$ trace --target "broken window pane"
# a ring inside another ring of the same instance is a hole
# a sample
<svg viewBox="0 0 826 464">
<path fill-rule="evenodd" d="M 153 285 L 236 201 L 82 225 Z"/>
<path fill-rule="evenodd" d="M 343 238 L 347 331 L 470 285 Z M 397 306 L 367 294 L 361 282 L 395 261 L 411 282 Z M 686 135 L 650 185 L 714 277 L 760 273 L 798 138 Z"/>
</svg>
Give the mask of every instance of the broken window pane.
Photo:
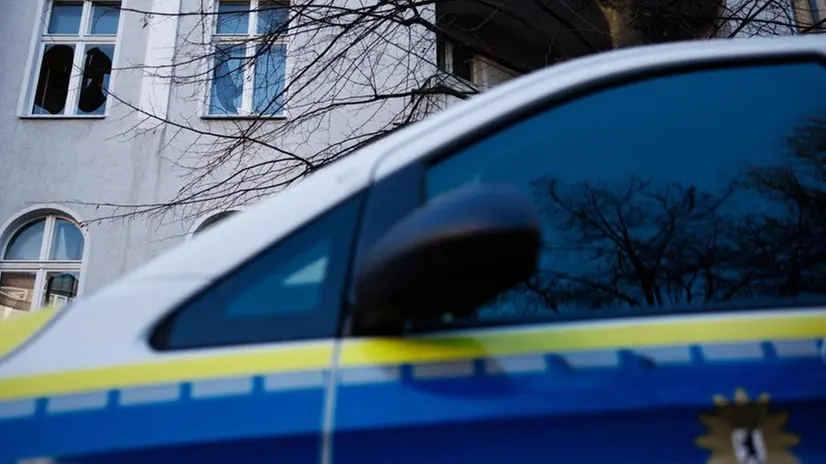
<svg viewBox="0 0 826 464">
<path fill-rule="evenodd" d="M 48 34 L 54 34 L 75 35 L 79 34 L 81 17 L 83 8 L 81 3 L 59 2 L 55 2 L 51 9 L 47 31 Z"/>
<path fill-rule="evenodd" d="M 249 2 L 221 2 L 218 7 L 217 24 L 216 33 L 232 35 L 247 34 L 249 26 L 249 14 L 250 6 Z"/>
<path fill-rule="evenodd" d="M 286 47 L 282 45 L 259 46 L 259 53 L 256 59 L 254 89 L 253 95 L 254 101 L 254 110 L 257 114 L 272 115 L 280 114 L 283 110 L 284 104 L 284 95 Z"/>
<path fill-rule="evenodd" d="M 117 32 L 120 10 L 117 5 L 94 3 L 92 5 L 92 11 L 89 28 L 91 35 L 116 35 Z"/>
<path fill-rule="evenodd" d="M 74 56 L 74 45 L 45 45 L 35 94 L 34 105 L 32 110 L 33 114 L 63 114 L 65 108 Z"/>
<path fill-rule="evenodd" d="M 286 35 L 286 26 L 289 16 L 289 9 L 282 4 L 270 1 L 268 2 L 260 2 L 258 17 L 257 30 L 258 34 L 272 34 L 276 33 L 280 36 Z"/>
<path fill-rule="evenodd" d="M 215 55 L 215 64 L 210 103 L 209 114 L 216 115 L 236 115 L 242 104 L 242 98 L 244 83 L 245 45 L 228 46 L 216 46 Z"/>
<path fill-rule="evenodd" d="M 112 67 L 112 59 L 114 52 L 114 45 L 88 45 L 86 50 L 82 78 L 78 100 L 78 114 L 91 114 L 100 115 L 104 114 L 108 88 Z"/>
</svg>

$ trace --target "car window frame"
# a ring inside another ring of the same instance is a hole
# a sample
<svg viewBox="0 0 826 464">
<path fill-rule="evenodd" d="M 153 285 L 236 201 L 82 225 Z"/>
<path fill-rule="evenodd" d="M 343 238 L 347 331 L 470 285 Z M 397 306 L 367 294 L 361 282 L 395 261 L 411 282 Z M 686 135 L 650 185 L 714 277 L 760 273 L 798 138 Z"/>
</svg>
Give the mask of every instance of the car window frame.
<svg viewBox="0 0 826 464">
<path fill-rule="evenodd" d="M 610 89 L 654 79 L 688 73 L 718 70 L 807 63 L 816 62 L 826 67 L 826 55 L 807 50 L 778 52 L 768 49 L 764 55 L 714 56 L 690 62 L 670 63 L 642 69 L 625 69 L 612 73 L 607 73 L 586 82 L 579 82 L 569 87 L 544 96 L 513 110 L 497 116 L 466 133 L 458 134 L 412 162 L 373 184 L 364 206 L 362 230 L 364 234 L 358 238 L 350 276 L 369 250 L 369 244 L 373 243 L 397 221 L 426 203 L 426 174 L 429 168 L 452 156 L 457 155 L 469 147 L 538 115 L 578 99 Z M 469 329 L 520 326 L 550 322 L 546 320 L 480 321 L 473 320 L 454 323 L 440 323 L 437 327 L 430 324 L 409 324 L 404 331 L 404 335 L 429 334 Z M 350 318 L 354 304 L 354 285 L 352 281 L 347 291 L 348 304 L 347 313 L 342 316 L 341 336 L 371 336 L 370 332 L 353 334 Z M 596 319 L 592 322 L 616 321 L 639 317 L 652 317 L 648 312 L 640 311 L 638 315 L 626 315 Z M 779 305 L 767 305 L 758 307 L 726 307 L 727 312 L 771 310 Z M 683 314 L 702 315 L 707 313 L 683 309 L 676 309 L 669 312 L 658 311 L 657 315 L 670 316 Z M 565 323 L 567 318 L 556 318 L 553 323 Z M 397 197 L 403 201 L 394 202 Z"/>
<path fill-rule="evenodd" d="M 181 354 L 193 352 L 197 350 L 221 349 L 247 347 L 258 347 L 267 345 L 338 338 L 340 334 L 340 320 L 347 307 L 347 293 L 351 285 L 353 262 L 355 258 L 355 251 L 364 217 L 365 204 L 371 188 L 367 186 L 337 202 L 287 234 L 274 241 L 212 281 L 202 287 L 173 308 L 162 315 L 148 330 L 147 343 L 151 350 L 157 353 Z M 351 233 L 348 242 L 343 246 L 347 249 L 345 260 L 340 266 L 344 274 L 340 288 L 339 303 L 336 311 L 331 310 L 333 332 L 322 337 L 295 337 L 256 341 L 245 341 L 184 347 L 172 347 L 169 342 L 171 331 L 179 315 L 212 291 L 218 285 L 255 263 L 262 256 L 276 252 L 279 246 L 295 238 L 340 208 L 350 206 L 354 212 Z"/>
</svg>

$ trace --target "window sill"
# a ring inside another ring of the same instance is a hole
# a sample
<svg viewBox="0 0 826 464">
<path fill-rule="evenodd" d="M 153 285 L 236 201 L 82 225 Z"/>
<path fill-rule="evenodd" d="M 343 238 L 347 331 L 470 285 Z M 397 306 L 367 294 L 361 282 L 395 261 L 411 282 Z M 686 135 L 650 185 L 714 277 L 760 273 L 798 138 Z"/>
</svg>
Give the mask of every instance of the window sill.
<svg viewBox="0 0 826 464">
<path fill-rule="evenodd" d="M 18 119 L 43 120 L 97 120 L 104 119 L 108 116 L 106 114 L 102 115 L 27 115 L 18 115 Z"/>
<path fill-rule="evenodd" d="M 289 118 L 285 115 L 266 116 L 256 115 L 202 115 L 200 119 L 209 120 L 256 120 L 279 121 L 285 121 Z"/>
</svg>

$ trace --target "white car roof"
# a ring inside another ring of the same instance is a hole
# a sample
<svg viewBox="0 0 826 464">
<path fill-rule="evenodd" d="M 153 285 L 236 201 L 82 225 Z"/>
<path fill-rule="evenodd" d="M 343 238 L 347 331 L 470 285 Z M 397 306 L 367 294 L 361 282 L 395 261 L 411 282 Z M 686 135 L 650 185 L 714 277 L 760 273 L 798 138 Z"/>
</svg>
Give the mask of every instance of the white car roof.
<svg viewBox="0 0 826 464">
<path fill-rule="evenodd" d="M 60 315 L 60 321 L 18 356 L 7 358 L 1 366 L 5 374 L 20 375 L 53 370 L 65 370 L 68 358 L 72 360 L 72 370 L 143 361 L 156 355 L 147 345 L 145 335 L 155 322 L 193 293 L 352 194 L 424 156 L 462 134 L 480 127 L 529 103 L 564 91 L 578 85 L 611 76 L 710 59 L 807 53 L 826 56 L 826 40 L 817 36 L 805 37 L 706 41 L 643 47 L 596 55 L 554 66 L 514 80 L 388 136 L 313 174 L 282 192 L 218 224 L 193 240 L 188 241 L 97 292 L 77 301 Z M 94 336 L 82 336 L 95 328 Z"/>
</svg>

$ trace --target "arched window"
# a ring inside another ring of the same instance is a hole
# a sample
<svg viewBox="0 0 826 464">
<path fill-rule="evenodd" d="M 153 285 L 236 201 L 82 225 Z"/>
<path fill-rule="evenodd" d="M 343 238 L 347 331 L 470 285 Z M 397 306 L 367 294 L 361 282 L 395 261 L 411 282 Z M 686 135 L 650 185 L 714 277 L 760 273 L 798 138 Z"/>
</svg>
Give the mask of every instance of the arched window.
<svg viewBox="0 0 826 464">
<path fill-rule="evenodd" d="M 83 233 L 74 220 L 60 215 L 50 214 L 27 221 L 7 232 L 0 244 L 0 319 L 44 306 L 60 307 L 73 299 L 77 296 L 85 241 Z"/>
<path fill-rule="evenodd" d="M 193 235 L 196 235 L 210 228 L 219 222 L 220 222 L 238 212 L 239 211 L 229 210 L 230 211 L 221 212 L 210 216 L 198 225 L 194 230 Z"/>
</svg>

